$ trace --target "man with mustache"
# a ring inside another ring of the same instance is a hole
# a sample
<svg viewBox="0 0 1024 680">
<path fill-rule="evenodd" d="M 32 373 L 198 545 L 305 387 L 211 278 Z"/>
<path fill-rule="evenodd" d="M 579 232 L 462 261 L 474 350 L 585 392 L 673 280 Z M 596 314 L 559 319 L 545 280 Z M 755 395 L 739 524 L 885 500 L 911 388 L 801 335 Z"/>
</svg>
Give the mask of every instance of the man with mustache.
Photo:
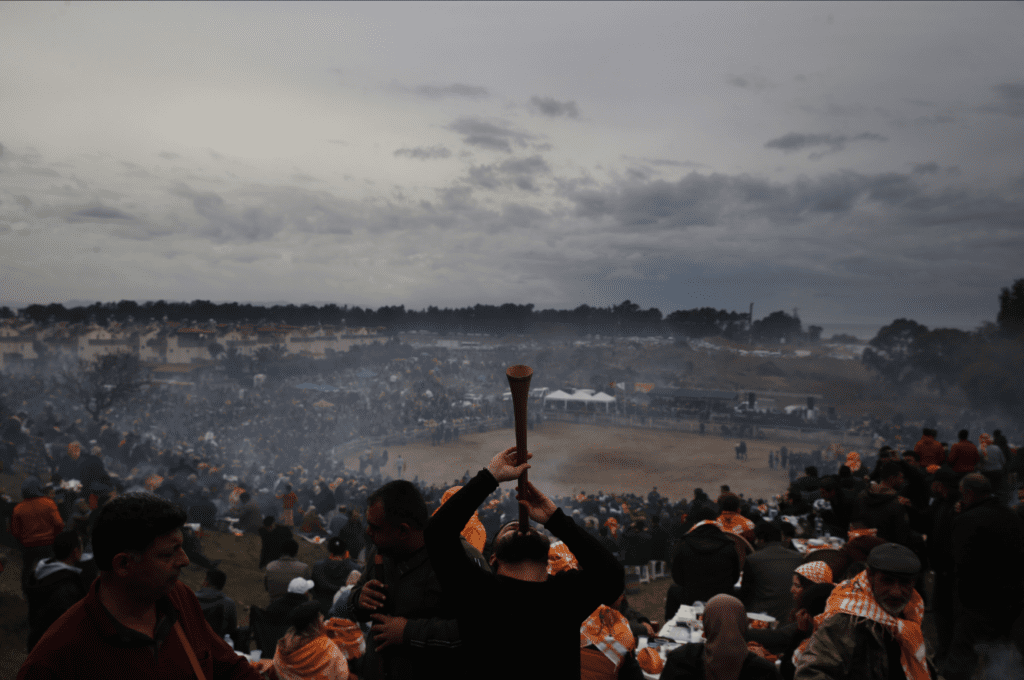
<svg viewBox="0 0 1024 680">
<path fill-rule="evenodd" d="M 913 588 L 922 565 L 910 548 L 894 543 L 885 543 L 874 548 L 868 556 L 867 569 L 855 577 L 836 586 L 827 602 L 823 618 L 796 667 L 795 680 L 885 680 L 902 677 L 912 680 L 929 680 L 936 676 L 927 661 L 921 625 L 924 609 L 923 599 Z"/>
</svg>

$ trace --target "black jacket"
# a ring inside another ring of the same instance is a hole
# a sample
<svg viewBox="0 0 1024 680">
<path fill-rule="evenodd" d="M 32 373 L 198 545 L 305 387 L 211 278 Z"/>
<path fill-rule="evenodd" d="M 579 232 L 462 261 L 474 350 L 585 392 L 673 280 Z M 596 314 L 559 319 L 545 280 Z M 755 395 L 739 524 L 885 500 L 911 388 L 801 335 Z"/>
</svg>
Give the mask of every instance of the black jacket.
<svg viewBox="0 0 1024 680">
<path fill-rule="evenodd" d="M 29 607 L 29 631 L 27 644 L 29 651 L 51 625 L 73 605 L 87 595 L 89 584 L 85 582 L 81 569 L 69 566 L 50 558 L 46 558 L 36 565 L 36 571 L 30 578 L 26 591 Z"/>
<path fill-rule="evenodd" d="M 677 547 L 672 563 L 672 578 L 683 590 L 679 600 L 688 604 L 698 600 L 704 602 L 718 594 L 733 594 L 733 588 L 740 575 L 739 559 L 735 542 L 715 525 L 707 524 L 696 528 L 684 536 Z"/>
<path fill-rule="evenodd" d="M 276 525 L 273 530 L 267 530 L 267 528 L 261 526 L 258 531 L 262 540 L 259 567 L 261 569 L 271 562 L 281 557 L 284 553 L 284 543 L 293 539 L 291 528 L 283 525 Z"/>
<path fill-rule="evenodd" d="M 748 612 L 759 613 L 764 612 L 781 622 L 785 621 L 793 605 L 791 592 L 792 578 L 794 571 L 803 561 L 802 555 L 795 551 L 787 549 L 779 542 L 771 542 L 747 557 L 743 570 L 743 577 L 739 598 L 744 604 Z"/>
<path fill-rule="evenodd" d="M 952 546 L 957 588 L 961 602 L 967 608 L 976 610 L 997 609 L 1019 605 L 1024 591 L 1022 587 L 1021 561 L 1024 554 L 1024 530 L 1017 515 L 991 497 L 961 512 L 953 522 Z"/>
<path fill-rule="evenodd" d="M 878 536 L 884 540 L 910 547 L 912 542 L 910 522 L 904 506 L 899 502 L 897 494 L 893 491 L 881 485 L 873 485 L 858 496 L 856 505 L 852 518 L 864 521 L 866 526 L 878 529 Z"/>
<path fill-rule="evenodd" d="M 667 656 L 664 668 L 660 676 L 660 680 L 701 680 L 705 679 L 704 666 L 704 645 L 700 643 L 689 643 L 681 646 L 670 652 Z M 750 651 L 745 659 L 737 680 L 780 680 L 780 675 L 774 664 Z"/>
</svg>

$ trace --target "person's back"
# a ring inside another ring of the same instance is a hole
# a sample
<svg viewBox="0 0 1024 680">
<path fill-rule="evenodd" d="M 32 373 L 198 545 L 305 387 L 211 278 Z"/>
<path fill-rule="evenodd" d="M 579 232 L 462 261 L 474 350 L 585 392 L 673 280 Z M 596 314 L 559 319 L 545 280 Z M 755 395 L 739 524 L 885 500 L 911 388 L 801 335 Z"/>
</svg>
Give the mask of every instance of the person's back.
<svg viewBox="0 0 1024 680">
<path fill-rule="evenodd" d="M 284 554 L 279 558 L 267 564 L 265 579 L 265 587 L 271 600 L 277 599 L 286 593 L 291 580 L 297 577 L 310 578 L 311 574 L 311 566 L 297 559 L 298 545 L 293 538 L 284 545 Z"/>
<path fill-rule="evenodd" d="M 739 560 L 734 540 L 728 536 L 716 525 L 709 523 L 694 528 L 682 539 L 673 557 L 672 570 L 673 581 L 682 589 L 678 596 L 680 604 L 692 604 L 695 600 L 705 602 L 716 594 L 731 593 L 740 573 Z"/>
<path fill-rule="evenodd" d="M 26 587 L 26 595 L 29 607 L 29 632 L 26 647 L 31 651 L 35 644 L 51 625 L 73 605 L 84 597 L 88 591 L 88 585 L 83 576 L 83 570 L 76 565 L 82 553 L 80 540 L 76 534 L 69 532 L 59 535 L 54 546 L 55 557 L 42 559 L 36 566 L 35 570 Z"/>
<path fill-rule="evenodd" d="M 218 636 L 230 635 L 232 639 L 236 637 L 237 621 L 237 608 L 235 602 L 224 593 L 223 589 L 226 583 L 226 574 L 218 569 L 209 569 L 207 573 L 206 579 L 201 589 L 195 593 L 198 600 L 204 616 Z"/>
<path fill-rule="evenodd" d="M 931 465 L 942 465 L 945 461 L 945 454 L 941 443 L 935 439 L 936 433 L 933 429 L 926 428 L 923 432 L 922 438 L 916 444 L 913 451 L 918 455 L 921 466 L 926 468 Z"/>
<path fill-rule="evenodd" d="M 969 473 L 974 471 L 976 467 L 980 457 L 977 447 L 968 439 L 969 433 L 966 429 L 959 432 L 959 441 L 954 444 L 950 449 L 949 456 L 949 462 L 953 470 L 961 475 Z"/>
<path fill-rule="evenodd" d="M 800 553 L 785 548 L 782 544 L 782 535 L 778 528 L 768 523 L 760 523 L 755 528 L 756 543 L 759 548 L 745 560 L 743 571 L 743 577 L 739 597 L 749 612 L 765 613 L 780 621 L 785 621 L 793 605 L 791 587 L 793 570 L 801 564 L 802 560 Z"/>
<path fill-rule="evenodd" d="M 277 524 L 273 516 L 266 516 L 263 526 L 259 530 L 261 541 L 261 550 L 258 568 L 264 568 L 271 562 L 280 558 L 284 553 L 284 546 L 294 538 L 290 527 Z"/>
</svg>

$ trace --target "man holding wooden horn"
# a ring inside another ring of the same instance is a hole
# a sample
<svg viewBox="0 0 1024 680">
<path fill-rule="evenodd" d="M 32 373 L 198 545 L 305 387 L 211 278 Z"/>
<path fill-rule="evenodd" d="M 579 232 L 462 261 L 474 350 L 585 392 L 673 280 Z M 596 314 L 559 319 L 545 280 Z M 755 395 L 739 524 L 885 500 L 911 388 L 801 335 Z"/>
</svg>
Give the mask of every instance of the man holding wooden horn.
<svg viewBox="0 0 1024 680">
<path fill-rule="evenodd" d="M 624 591 L 624 569 L 610 552 L 579 526 L 528 480 L 516 497 L 531 519 L 563 541 L 577 559 L 580 569 L 547 574 L 549 539 L 533 528 L 521 532 L 517 521 L 502 526 L 494 540 L 492 566 L 496 567 L 494 575 L 481 571 L 464 553 L 459 534 L 480 504 L 503 482 L 517 480 L 531 466 L 525 462 L 516 466 L 516 446 L 496 454 L 491 462 L 434 514 L 423 533 L 431 562 L 444 591 L 454 606 L 465 646 L 471 657 L 470 673 L 462 676 L 459 669 L 448 669 L 459 677 L 476 677 L 484 673 L 491 677 L 521 680 L 525 677 L 561 679 L 580 678 L 580 627 L 601 603 L 611 606 Z"/>
</svg>

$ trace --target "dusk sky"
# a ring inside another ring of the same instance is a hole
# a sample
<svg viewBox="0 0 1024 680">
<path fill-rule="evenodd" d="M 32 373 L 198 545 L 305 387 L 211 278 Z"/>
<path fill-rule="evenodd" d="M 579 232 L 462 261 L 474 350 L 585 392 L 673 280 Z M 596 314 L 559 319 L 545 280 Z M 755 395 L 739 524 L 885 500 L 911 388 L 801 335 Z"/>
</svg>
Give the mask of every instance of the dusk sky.
<svg viewBox="0 0 1024 680">
<path fill-rule="evenodd" d="M 996 317 L 999 290 L 1024 274 L 1024 2 L 804 3 L 44 3 L 0 3 L 0 304 L 160 299 L 455 307 L 512 302 L 561 309 L 632 302 L 664 312 L 708 306 L 745 312 L 753 301 L 756 318 L 797 307 L 804 324 L 881 326 L 899 317 L 967 330 Z"/>
</svg>

